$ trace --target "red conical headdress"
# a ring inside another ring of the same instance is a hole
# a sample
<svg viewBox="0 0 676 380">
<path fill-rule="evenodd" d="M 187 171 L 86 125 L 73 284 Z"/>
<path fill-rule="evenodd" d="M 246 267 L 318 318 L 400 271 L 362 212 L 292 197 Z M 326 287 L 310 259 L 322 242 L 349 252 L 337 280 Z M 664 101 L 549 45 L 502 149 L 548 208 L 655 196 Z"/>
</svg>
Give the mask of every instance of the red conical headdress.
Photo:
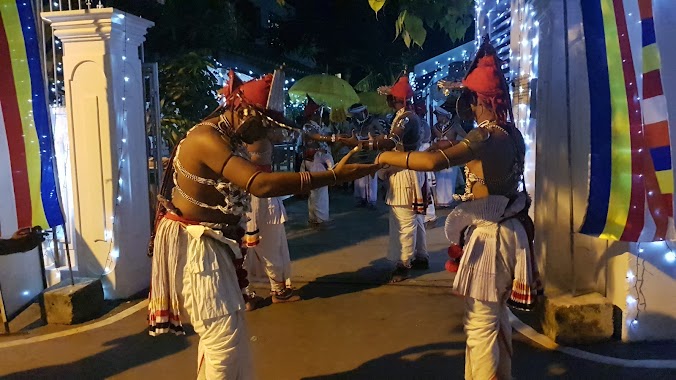
<svg viewBox="0 0 676 380">
<path fill-rule="evenodd" d="M 320 106 L 315 102 L 313 100 L 309 95 L 306 95 L 307 99 L 307 102 L 305 106 L 304 113 L 305 119 L 307 120 L 319 110 Z"/>
<path fill-rule="evenodd" d="M 463 86 L 469 90 L 475 93 L 480 100 L 491 105 L 498 117 L 500 122 L 504 123 L 511 114 L 511 105 L 508 86 L 500 67 L 501 60 L 497 55 L 496 51 L 490 42 L 486 35 L 467 74 L 462 82 Z"/>
<path fill-rule="evenodd" d="M 287 129 L 295 127 L 293 123 L 284 117 L 284 95 L 283 91 L 284 75 L 282 70 L 275 70 L 275 74 L 268 74 L 258 79 L 254 79 L 244 83 L 236 75 L 233 70 L 230 70 L 228 82 L 222 91 L 226 101 L 226 105 L 235 109 L 243 106 L 247 106 L 255 108 L 267 118 L 278 126 Z"/>
<path fill-rule="evenodd" d="M 408 75 L 404 73 L 390 89 L 390 93 L 394 98 L 403 99 L 406 103 L 409 99 L 413 99 L 414 93 L 409 81 Z"/>
</svg>

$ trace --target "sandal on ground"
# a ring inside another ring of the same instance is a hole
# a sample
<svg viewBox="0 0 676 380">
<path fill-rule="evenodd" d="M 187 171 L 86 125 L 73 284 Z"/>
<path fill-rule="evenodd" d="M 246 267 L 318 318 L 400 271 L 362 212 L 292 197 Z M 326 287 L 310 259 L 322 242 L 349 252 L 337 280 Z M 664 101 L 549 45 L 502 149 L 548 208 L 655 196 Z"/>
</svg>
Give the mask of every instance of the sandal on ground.
<svg viewBox="0 0 676 380">
<path fill-rule="evenodd" d="M 293 289 L 289 288 L 285 288 L 284 290 L 273 293 L 272 298 L 272 303 L 284 303 L 300 301 L 301 297 L 293 293 Z"/>
<path fill-rule="evenodd" d="M 410 277 L 409 268 L 407 268 L 403 266 L 397 266 L 397 267 L 393 272 L 390 281 L 390 283 L 396 283 L 401 282 L 409 278 Z"/>
<path fill-rule="evenodd" d="M 425 270 L 429 269 L 429 260 L 424 258 L 417 258 L 411 261 L 411 268 L 415 270 Z"/>
<path fill-rule="evenodd" d="M 245 310 L 248 311 L 252 311 L 257 309 L 263 299 L 262 297 L 258 296 L 254 293 L 253 295 L 247 296 L 245 298 Z"/>
</svg>

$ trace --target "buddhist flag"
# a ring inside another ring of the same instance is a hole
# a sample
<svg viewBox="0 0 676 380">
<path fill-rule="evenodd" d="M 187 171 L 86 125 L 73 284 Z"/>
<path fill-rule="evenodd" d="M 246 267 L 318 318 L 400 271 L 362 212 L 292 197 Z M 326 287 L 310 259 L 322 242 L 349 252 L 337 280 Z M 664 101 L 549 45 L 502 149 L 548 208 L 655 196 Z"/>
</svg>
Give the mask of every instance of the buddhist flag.
<svg viewBox="0 0 676 380">
<path fill-rule="evenodd" d="M 20 1 L 0 0 L 0 225 L 3 235 L 11 234 L 17 228 L 39 225 L 45 228 L 62 225 L 64 221 L 58 197 L 54 165 L 52 139 L 43 74 L 41 70 L 40 47 L 37 35 L 38 26 L 31 1 Z"/>
<path fill-rule="evenodd" d="M 673 202 L 674 179 L 667 107 L 661 79 L 661 65 L 658 47 L 659 39 L 654 27 L 651 0 L 581 0 L 589 79 L 591 146 L 589 195 L 587 212 L 580 232 L 610 240 L 617 240 L 633 242 L 662 240 L 673 236 Z M 626 7 L 640 10 L 640 18 L 637 23 L 637 15 L 626 11 Z M 643 54 L 633 54 L 639 48 Z"/>
</svg>

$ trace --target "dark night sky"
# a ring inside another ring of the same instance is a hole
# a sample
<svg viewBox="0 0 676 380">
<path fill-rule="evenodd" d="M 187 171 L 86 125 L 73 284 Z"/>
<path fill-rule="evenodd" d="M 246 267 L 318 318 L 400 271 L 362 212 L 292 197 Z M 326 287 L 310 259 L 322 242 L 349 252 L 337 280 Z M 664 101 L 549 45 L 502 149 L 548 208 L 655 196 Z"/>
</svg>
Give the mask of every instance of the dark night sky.
<svg viewBox="0 0 676 380">
<path fill-rule="evenodd" d="M 282 54 L 303 45 L 312 45 L 315 50 L 314 58 L 317 65 L 308 71 L 320 72 L 341 73 L 353 84 L 371 72 L 381 73 L 388 80 L 407 65 L 410 70 L 416 64 L 446 51 L 473 38 L 473 27 L 469 28 L 465 41 L 453 43 L 445 33 L 427 27 L 427 38 L 422 49 L 418 47 L 406 48 L 401 38 L 394 40 L 395 22 L 399 12 L 396 0 L 390 0 L 376 16 L 369 6 L 367 0 L 286 0 L 294 9 L 295 16 L 285 21 L 280 21 L 278 29 L 266 30 L 260 26 L 261 14 L 249 0 L 167 0 L 165 5 L 160 5 L 154 0 L 111 0 L 111 5 L 152 20 L 157 24 L 150 30 L 145 48 L 149 59 L 157 59 L 174 55 L 187 51 L 206 51 L 217 57 L 240 52 L 246 57 L 260 58 L 264 62 L 288 61 Z M 232 35 L 232 25 L 245 34 L 236 34 L 237 38 L 224 38 L 222 33 Z M 230 9 L 223 4 L 235 4 Z"/>
</svg>

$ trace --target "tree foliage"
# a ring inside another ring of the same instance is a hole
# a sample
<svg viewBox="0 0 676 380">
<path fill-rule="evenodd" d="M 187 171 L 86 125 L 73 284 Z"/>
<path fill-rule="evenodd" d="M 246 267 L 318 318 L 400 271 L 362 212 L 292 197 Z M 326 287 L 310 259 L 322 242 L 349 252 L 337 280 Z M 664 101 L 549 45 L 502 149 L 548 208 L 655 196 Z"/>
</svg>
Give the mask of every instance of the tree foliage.
<svg viewBox="0 0 676 380">
<path fill-rule="evenodd" d="M 162 117 L 161 122 L 163 137 L 170 147 L 174 146 L 192 126 L 201 120 L 217 107 L 216 95 L 218 89 L 217 80 L 212 71 L 215 67 L 213 59 L 206 55 L 194 52 L 190 52 L 180 56 L 168 59 L 160 63 L 159 68 L 160 94 L 160 102 Z"/>
<path fill-rule="evenodd" d="M 387 2 L 399 10 L 399 15 L 395 23 L 396 31 L 396 38 L 401 37 L 407 47 L 414 45 L 422 46 L 426 38 L 427 32 L 422 24 L 426 24 L 428 28 L 438 29 L 444 32 L 454 41 L 459 41 L 464 38 L 468 29 L 473 23 L 473 0 L 446 0 L 442 1 L 436 0 L 367 0 L 370 6 L 377 14 Z"/>
</svg>

